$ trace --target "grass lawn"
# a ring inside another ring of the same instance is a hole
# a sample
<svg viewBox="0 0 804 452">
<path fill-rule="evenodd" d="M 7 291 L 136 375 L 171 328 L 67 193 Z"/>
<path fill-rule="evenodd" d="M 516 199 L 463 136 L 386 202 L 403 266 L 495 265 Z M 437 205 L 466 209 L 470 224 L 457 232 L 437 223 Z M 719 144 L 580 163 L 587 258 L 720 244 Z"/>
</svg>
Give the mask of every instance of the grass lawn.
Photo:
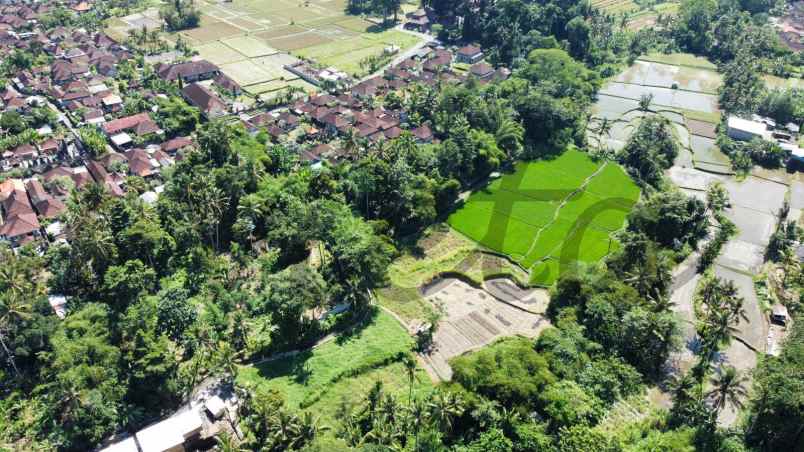
<svg viewBox="0 0 804 452">
<path fill-rule="evenodd" d="M 514 173 L 506 175 L 471 195 L 463 206 L 448 218 L 448 222 L 455 229 L 483 245 L 508 256 L 531 270 L 531 282 L 540 285 L 551 285 L 559 274 L 558 263 L 562 258 L 571 265 L 576 261 L 593 264 L 603 258 L 614 246 L 609 239 L 610 233 L 622 228 L 626 216 L 639 197 L 640 191 L 622 168 L 610 162 L 601 168 L 601 164 L 593 161 L 583 152 L 571 148 L 556 159 L 518 164 Z"/>
<path fill-rule="evenodd" d="M 284 395 L 289 406 L 293 408 L 307 408 L 316 403 L 348 379 L 392 363 L 398 356 L 411 350 L 413 340 L 395 319 L 383 311 L 377 311 L 370 324 L 346 337 L 340 337 L 309 351 L 287 358 L 266 362 L 256 366 L 244 366 L 239 369 L 237 379 L 240 384 L 276 390 Z"/>
</svg>

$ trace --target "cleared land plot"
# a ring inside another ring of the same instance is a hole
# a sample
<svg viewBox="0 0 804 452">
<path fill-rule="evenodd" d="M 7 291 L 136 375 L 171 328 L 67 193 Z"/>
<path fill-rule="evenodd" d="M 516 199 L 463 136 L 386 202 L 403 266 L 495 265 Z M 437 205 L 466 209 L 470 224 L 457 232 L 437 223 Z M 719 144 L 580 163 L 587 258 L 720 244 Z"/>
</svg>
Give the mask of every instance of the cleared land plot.
<svg viewBox="0 0 804 452">
<path fill-rule="evenodd" d="M 234 26 L 224 22 L 214 22 L 194 29 L 182 31 L 182 34 L 200 43 L 206 43 L 237 35 L 242 33 L 242 30 Z"/>
<path fill-rule="evenodd" d="M 255 33 L 255 36 L 266 40 L 274 38 L 279 38 L 306 32 L 308 31 L 307 29 L 296 25 L 287 25 L 289 26 L 277 27 L 272 27 L 268 30 Z"/>
<path fill-rule="evenodd" d="M 422 357 L 441 379 L 450 379 L 453 373 L 447 361 L 468 351 L 477 349 L 502 337 L 517 335 L 528 337 L 535 337 L 550 324 L 544 316 L 523 311 L 496 300 L 484 290 L 475 288 L 457 279 L 446 279 L 429 287 L 424 294 L 428 301 L 443 306 L 444 315 L 434 336 L 432 352 Z"/>
<path fill-rule="evenodd" d="M 222 65 L 220 66 L 222 71 L 243 87 L 244 86 L 270 81 L 290 74 L 282 69 L 278 69 L 266 66 L 260 66 L 250 60 L 244 60 L 238 62 Z"/>
<path fill-rule="evenodd" d="M 360 33 L 366 32 L 372 27 L 376 26 L 376 25 L 361 18 L 357 17 L 351 17 L 346 19 L 335 22 L 338 26 L 349 30 Z"/>
<path fill-rule="evenodd" d="M 217 65 L 221 65 L 240 61 L 245 59 L 247 57 L 228 46 L 218 41 L 217 41 L 195 47 L 201 57 Z"/>
<path fill-rule="evenodd" d="M 605 256 L 609 249 L 608 233 L 621 228 L 627 214 L 638 199 L 640 191 L 621 167 L 611 163 L 602 168 L 581 151 L 569 150 L 556 159 L 526 163 L 517 166 L 516 171 L 497 180 L 484 189 L 473 193 L 461 208 L 449 217 L 448 222 L 457 230 L 488 248 L 504 253 L 528 269 L 545 259 L 562 257 L 567 265 L 577 261 L 593 263 Z M 556 271 L 545 278 L 535 276 L 544 273 L 543 268 L 552 264 L 545 264 L 532 274 L 531 282 L 548 285 L 555 281 Z"/>
<path fill-rule="evenodd" d="M 265 28 L 267 24 L 262 24 L 250 19 L 242 18 L 235 18 L 227 20 L 237 27 L 239 27 L 248 32 L 253 32 L 261 30 Z"/>
<path fill-rule="evenodd" d="M 298 59 L 290 55 L 283 53 L 277 53 L 277 54 L 256 58 L 253 61 L 261 66 L 270 66 L 276 68 L 283 68 L 284 65 L 292 64 L 299 61 Z"/>
<path fill-rule="evenodd" d="M 267 39 L 266 42 L 272 47 L 286 51 L 293 51 L 321 45 L 325 45 L 334 41 L 313 31 L 309 31 L 304 33 L 291 36 Z"/>
<path fill-rule="evenodd" d="M 238 36 L 235 37 L 224 39 L 221 42 L 233 49 L 249 58 L 253 58 L 275 54 L 277 53 L 277 50 L 269 46 L 264 42 L 256 38 L 249 36 Z"/>
<path fill-rule="evenodd" d="M 620 13 L 633 11 L 639 8 L 639 6 L 631 0 L 595 0 L 592 2 L 592 6 L 604 10 L 609 13 Z"/>
<path fill-rule="evenodd" d="M 722 76 L 713 70 L 684 66 L 679 66 L 647 61 L 636 60 L 633 65 L 616 77 L 616 81 L 640 85 L 670 88 L 674 86 L 678 89 L 712 94 L 716 94 L 718 88 L 722 83 Z"/>
<path fill-rule="evenodd" d="M 414 341 L 401 326 L 388 314 L 378 310 L 371 322 L 366 327 L 351 334 L 325 343 L 314 349 L 286 358 L 270 361 L 254 366 L 244 366 L 239 369 L 237 380 L 244 385 L 276 390 L 284 395 L 289 406 L 296 408 L 307 408 L 316 403 L 342 380 L 351 376 L 379 368 L 396 360 L 411 350 Z"/>
<path fill-rule="evenodd" d="M 614 151 L 623 148 L 643 117 L 658 114 L 670 120 L 673 124 L 674 134 L 683 149 L 675 163 L 685 167 L 693 167 L 720 174 L 733 174 L 729 159 L 715 145 L 715 127 L 720 122 L 721 114 L 716 93 L 722 82 L 722 76 L 715 71 L 715 66 L 704 59 L 687 54 L 660 54 L 654 53 L 642 57 L 601 89 L 596 103 L 592 108 L 593 119 L 586 133 L 593 144 L 601 142 Z M 612 125 L 610 132 L 605 136 L 598 136 L 594 126 L 604 119 L 609 120 Z M 644 94 L 653 96 L 650 111 L 646 113 L 638 110 L 638 101 Z"/>
</svg>

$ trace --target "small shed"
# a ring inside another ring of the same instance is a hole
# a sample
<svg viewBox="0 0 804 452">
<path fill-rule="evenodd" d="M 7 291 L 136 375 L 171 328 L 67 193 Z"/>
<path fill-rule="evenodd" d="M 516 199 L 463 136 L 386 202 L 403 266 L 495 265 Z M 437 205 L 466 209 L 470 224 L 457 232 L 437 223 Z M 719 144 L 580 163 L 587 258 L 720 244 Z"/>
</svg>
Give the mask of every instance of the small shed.
<svg viewBox="0 0 804 452">
<path fill-rule="evenodd" d="M 48 298 L 49 303 L 57 316 L 62 319 L 66 316 L 67 311 L 66 310 L 67 300 L 65 296 L 56 294 L 57 295 L 50 295 Z"/>
<path fill-rule="evenodd" d="M 226 407 L 225 403 L 219 396 L 215 395 L 209 399 L 205 403 L 205 407 L 207 411 L 211 414 L 214 419 L 218 419 L 225 413 Z"/>
<path fill-rule="evenodd" d="M 786 324 L 789 317 L 788 311 L 786 307 L 779 303 L 775 303 L 771 308 L 771 320 L 778 323 Z"/>
</svg>

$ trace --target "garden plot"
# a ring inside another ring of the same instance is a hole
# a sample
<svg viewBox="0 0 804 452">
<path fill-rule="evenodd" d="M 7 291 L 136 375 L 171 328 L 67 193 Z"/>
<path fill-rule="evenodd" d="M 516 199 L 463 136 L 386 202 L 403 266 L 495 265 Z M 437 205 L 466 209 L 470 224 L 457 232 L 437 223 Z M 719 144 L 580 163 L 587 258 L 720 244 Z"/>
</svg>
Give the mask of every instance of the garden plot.
<svg viewBox="0 0 804 452">
<path fill-rule="evenodd" d="M 628 212 L 639 197 L 639 190 L 622 168 L 613 163 L 600 164 L 589 159 L 584 152 L 569 150 L 555 159 L 519 164 L 513 174 L 508 174 L 472 194 L 460 209 L 450 216 L 448 221 L 452 227 L 486 247 L 505 254 L 531 271 L 531 282 L 540 285 L 551 285 L 562 271 L 579 264 L 594 264 L 617 246 L 609 237 L 612 232 L 621 228 Z"/>
<path fill-rule="evenodd" d="M 422 357 L 439 379 L 448 380 L 452 377 L 452 371 L 448 363 L 449 359 L 488 344 L 501 337 L 517 335 L 533 338 L 550 325 L 544 316 L 524 311 L 499 301 L 482 289 L 475 288 L 457 279 L 448 278 L 426 286 L 423 290 L 423 294 L 427 300 L 443 308 L 444 315 L 434 336 L 432 351 Z"/>
</svg>

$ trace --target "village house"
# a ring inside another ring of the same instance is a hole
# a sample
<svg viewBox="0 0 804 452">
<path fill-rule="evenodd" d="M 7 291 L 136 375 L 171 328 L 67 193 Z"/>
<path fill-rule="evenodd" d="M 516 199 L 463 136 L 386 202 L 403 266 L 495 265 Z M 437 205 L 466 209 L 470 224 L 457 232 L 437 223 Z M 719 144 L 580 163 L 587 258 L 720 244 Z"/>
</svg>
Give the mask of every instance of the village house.
<svg viewBox="0 0 804 452">
<path fill-rule="evenodd" d="M 127 149 L 133 142 L 129 132 L 141 137 L 153 134 L 160 136 L 163 132 L 147 113 L 143 112 L 138 114 L 125 117 L 106 122 L 102 124 L 101 128 L 117 149 Z"/>
<path fill-rule="evenodd" d="M 423 33 L 428 31 L 430 27 L 430 21 L 427 12 L 423 9 L 419 9 L 417 10 L 406 14 L 406 21 L 404 25 L 405 29 L 421 32 Z"/>
<path fill-rule="evenodd" d="M 192 105 L 198 108 L 207 119 L 214 119 L 226 115 L 228 111 L 226 103 L 222 100 L 211 90 L 205 86 L 199 83 L 193 83 L 185 86 L 182 90 L 183 97 Z"/>
<path fill-rule="evenodd" d="M 456 56 L 458 62 L 469 64 L 473 64 L 478 62 L 483 59 L 484 55 L 480 48 L 472 45 L 468 45 L 458 49 Z"/>
<path fill-rule="evenodd" d="M 212 79 L 218 75 L 221 70 L 215 65 L 205 60 L 195 61 L 180 63 L 170 65 L 164 64 L 157 65 L 155 68 L 157 75 L 161 78 L 168 81 L 175 81 L 179 79 L 186 83 L 190 83 L 205 80 Z"/>
<path fill-rule="evenodd" d="M 3 222 L 0 226 L 0 239 L 9 242 L 13 248 L 35 240 L 41 237 L 41 226 L 30 202 L 24 184 L 19 179 L 6 181 L 0 185 L 0 208 Z"/>
</svg>

